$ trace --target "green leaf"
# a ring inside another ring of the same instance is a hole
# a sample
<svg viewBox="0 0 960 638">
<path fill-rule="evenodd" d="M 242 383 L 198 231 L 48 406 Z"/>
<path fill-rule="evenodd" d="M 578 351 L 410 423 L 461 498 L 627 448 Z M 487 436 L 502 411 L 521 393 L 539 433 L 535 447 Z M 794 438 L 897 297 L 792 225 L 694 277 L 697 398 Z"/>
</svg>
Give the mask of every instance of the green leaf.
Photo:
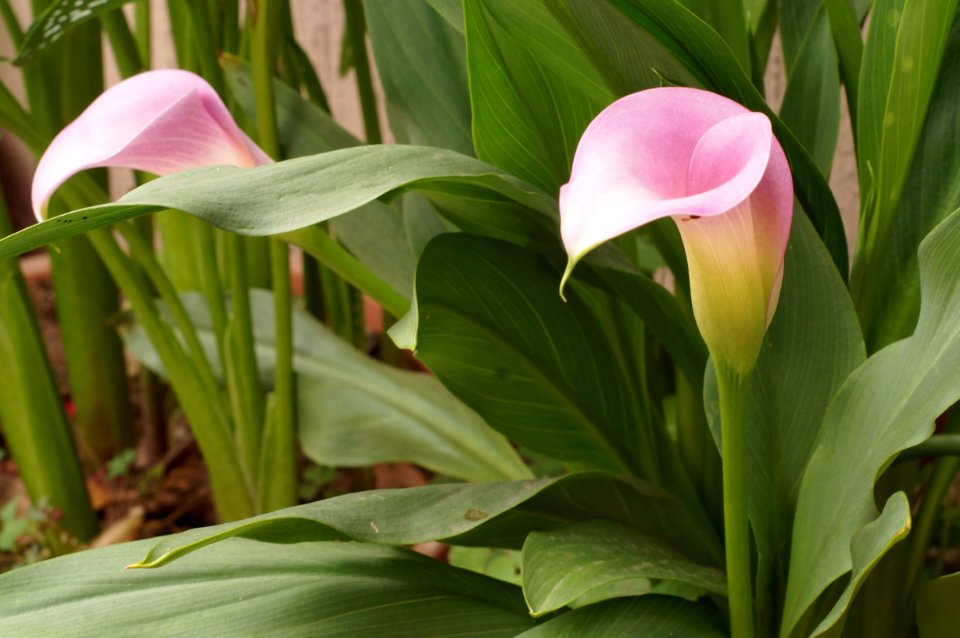
<svg viewBox="0 0 960 638">
<path fill-rule="evenodd" d="M 132 0 L 55 0 L 42 5 L 47 7 L 34 21 L 25 34 L 16 58 L 14 64 L 21 65 L 29 63 L 35 54 L 57 41 L 75 26 L 120 7 Z"/>
<path fill-rule="evenodd" d="M 792 78 L 797 61 L 805 41 L 811 32 L 811 27 L 818 13 L 823 13 L 823 0 L 772 0 L 777 3 L 782 47 L 787 75 Z"/>
<path fill-rule="evenodd" d="M 720 93 L 739 102 L 751 110 L 765 113 L 770 117 L 776 137 L 781 143 L 790 162 L 797 197 L 826 245 L 839 272 L 845 277 L 848 269 L 846 238 L 838 207 L 827 182 L 808 153 L 786 125 L 771 111 L 764 98 L 756 89 L 723 39 L 694 15 L 674 0 L 609 0 L 609 2 L 653 36 L 682 62 L 703 87 Z"/>
<path fill-rule="evenodd" d="M 955 21 L 944 55 L 938 80 L 931 98 L 928 113 L 886 244 L 877 252 L 878 256 L 865 272 L 857 301 L 864 317 L 867 342 L 875 349 L 909 335 L 914 327 L 919 313 L 920 297 L 917 249 L 924 237 L 939 223 L 960 206 L 960 109 L 956 108 L 960 100 L 960 21 Z"/>
<path fill-rule="evenodd" d="M 426 248 L 418 265 L 417 288 L 419 319 L 417 354 L 451 391 L 480 413 L 492 426 L 520 444 L 582 466 L 620 473 L 639 472 L 637 443 L 643 423 L 640 408 L 620 370 L 605 363 L 615 360 L 610 343 L 605 340 L 578 295 L 572 292 L 566 305 L 556 293 L 560 275 L 534 254 L 500 241 L 453 233 L 435 238 Z"/>
<path fill-rule="evenodd" d="M 366 20 L 384 94 L 391 129 L 399 142 L 449 148 L 464 154 L 472 154 L 471 117 L 466 68 L 466 47 L 463 34 L 455 29 L 432 7 L 422 0 L 364 0 Z"/>
<path fill-rule="evenodd" d="M 372 201 L 354 210 L 352 214 L 338 217 L 331 222 L 338 240 L 377 276 L 403 295 L 408 296 L 413 284 L 416 259 L 409 242 L 405 240 L 402 218 L 399 211 L 378 201 Z M 336 123 L 322 108 L 307 100 L 285 83 L 275 79 L 274 85 L 277 113 L 277 121 L 282 157 L 291 158 L 307 156 L 361 145 L 360 141 Z M 247 63 L 227 55 L 222 64 L 232 95 L 253 121 L 256 117 L 251 70 Z"/>
<path fill-rule="evenodd" d="M 320 465 L 357 467 L 397 461 L 413 462 L 435 472 L 465 480 L 486 481 L 530 478 L 530 472 L 509 443 L 488 427 L 479 416 L 451 395 L 436 379 L 424 374 L 394 369 L 363 354 L 338 338 L 306 312 L 295 311 L 293 329 L 299 440 L 306 455 Z M 250 297 L 255 349 L 264 386 L 272 381 L 275 362 L 275 329 L 272 293 L 252 289 Z M 189 293 L 180 297 L 217 373 L 222 375 L 212 321 L 203 296 Z M 126 342 L 137 358 L 155 370 L 162 372 L 156 352 L 137 324 L 126 333 Z"/>
<path fill-rule="evenodd" d="M 386 544 L 409 545 L 440 539 L 451 544 L 519 549 L 529 532 L 578 520 L 604 518 L 662 538 L 688 538 L 688 523 L 681 504 L 664 492 L 639 481 L 622 481 L 600 473 L 566 475 L 562 478 L 479 484 L 441 484 L 415 488 L 360 492 L 286 509 L 228 524 L 192 530 L 156 544 L 137 566 L 150 567 L 161 565 L 226 538 L 241 536 L 282 543 L 349 539 Z M 692 544 L 685 547 L 692 552 L 699 549 Z"/>
<path fill-rule="evenodd" d="M 400 145 L 377 145 L 345 149 L 254 168 L 219 167 L 203 168 L 162 177 L 133 190 L 114 204 L 91 207 L 60 215 L 0 240 L 0 259 L 7 258 L 64 237 L 74 236 L 105 225 L 171 208 L 188 212 L 226 230 L 251 235 L 270 235 L 300 229 L 343 214 L 383 196 L 410 189 L 455 197 L 466 194 L 477 194 L 538 212 L 513 220 L 508 234 L 521 238 L 546 227 L 554 228 L 557 200 L 505 172 L 473 158 L 448 150 Z M 499 220 L 474 218 L 475 226 L 500 228 Z"/>
<path fill-rule="evenodd" d="M 921 131 L 957 6 L 957 0 L 877 0 L 874 5 L 861 73 L 858 112 L 858 164 L 862 205 L 860 243 L 864 268 L 869 272 L 875 260 L 885 259 L 884 245 L 893 229 L 894 216 Z"/>
<path fill-rule="evenodd" d="M 933 420 L 960 398 L 960 326 L 955 319 L 960 311 L 960 278 L 956 258 L 956 246 L 960 244 L 960 210 L 941 223 L 920 245 L 920 261 L 922 308 L 916 331 L 910 338 L 897 342 L 875 354 L 851 374 L 827 409 L 817 445 L 802 478 L 793 533 L 793 542 L 781 637 L 788 635 L 818 597 L 830 584 L 853 569 L 857 563 L 871 564 L 906 531 L 894 524 L 886 526 L 884 543 L 872 538 L 870 545 L 880 551 L 872 560 L 857 556 L 858 548 L 850 545 L 877 516 L 873 489 L 874 481 L 900 451 L 923 441 L 933 433 Z M 847 589 L 858 587 L 859 577 L 848 582 Z"/>
<path fill-rule="evenodd" d="M 502 167 L 549 192 L 555 192 L 567 181 L 576 143 L 591 118 L 614 99 L 570 39 L 563 37 L 542 38 L 547 34 L 563 34 L 562 27 L 542 2 L 529 2 L 521 5 L 509 0 L 465 0 L 464 8 L 475 148 L 478 157 Z M 542 61 L 545 55 L 565 62 L 570 68 L 562 75 Z"/>
<path fill-rule="evenodd" d="M 86 635 L 188 636 L 205 635 L 337 636 L 384 635 L 413 638 L 446 637 L 463 633 L 507 638 L 536 624 L 525 612 L 517 587 L 458 569 L 402 549 L 352 543 L 305 543 L 293 547 L 233 538 L 199 556 L 156 570 L 126 570 L 122 567 L 137 558 L 152 541 L 142 541 L 86 551 L 14 571 L 0 577 L 0 585 L 6 593 L 0 600 L 0 633 L 12 636 L 43 635 Z"/>
<path fill-rule="evenodd" d="M 454 546 L 449 548 L 448 561 L 450 565 L 485 575 L 520 586 L 522 582 L 522 555 L 520 551 L 509 549 L 477 547 Z"/>
<path fill-rule="evenodd" d="M 749 73 L 751 69 L 751 56 L 748 35 L 748 27 L 743 0 L 679 0 L 679 2 L 709 25 L 722 37 L 736 57 L 743 70 Z"/>
<path fill-rule="evenodd" d="M 846 289 L 832 265 L 830 258 L 808 220 L 798 215 L 794 220 L 785 258 L 783 283 L 776 314 L 766 335 L 763 349 L 748 382 L 749 404 L 748 420 L 750 457 L 748 469 L 749 509 L 758 558 L 757 605 L 768 622 L 773 623 L 774 600 L 783 592 L 776 592 L 777 575 L 786 572 L 791 530 L 803 472 L 814 450 L 828 405 L 849 375 L 866 357 L 857 317 Z M 719 411 L 715 375 L 711 365 L 705 385 L 705 403 L 712 431 L 719 442 Z"/>
<path fill-rule="evenodd" d="M 607 601 L 565 613 L 517 636 L 517 638 L 610 638 L 638 637 L 649 638 L 723 638 L 729 635 L 721 616 L 715 609 L 704 604 L 696 604 L 673 597 L 653 596 Z"/>
<path fill-rule="evenodd" d="M 421 257 L 417 275 L 418 355 L 453 393 L 479 413 L 493 427 L 526 448 L 555 457 L 578 469 L 599 469 L 642 477 L 667 489 L 690 509 L 688 527 L 682 532 L 691 534 L 690 544 L 701 548 L 709 561 L 715 559 L 716 536 L 685 474 L 677 471 L 676 450 L 664 445 L 667 435 L 648 407 L 643 392 L 635 389 L 630 362 L 616 354 L 600 320 L 593 315 L 592 297 L 603 293 L 575 284 L 565 304 L 556 292 L 560 272 L 535 254 L 505 242 L 463 234 L 447 234 L 433 239 Z"/>
<path fill-rule="evenodd" d="M 295 89 L 276 78 L 273 83 L 276 105 L 276 116 L 282 157 L 286 159 L 305 156 L 360 145 L 361 141 L 343 128 L 326 112 L 317 105 L 305 99 Z M 221 62 L 230 93 L 249 118 L 254 121 L 256 117 L 252 72 L 249 63 L 225 53 Z"/>
<path fill-rule="evenodd" d="M 665 76 L 674 82 L 695 83 L 692 77 L 656 41 L 604 2 L 582 2 L 578 0 L 538 0 L 522 3 L 505 0 L 469 0 L 464 5 L 475 147 L 479 156 L 554 193 L 567 180 L 574 149 L 586 125 L 601 110 L 620 95 L 661 84 Z"/>
<path fill-rule="evenodd" d="M 960 597 L 960 574 L 950 574 L 933 580 L 925 584 L 920 591 L 917 602 L 916 618 L 919 630 L 920 638 L 953 638 L 960 623 L 960 607 L 956 604 Z"/>
<path fill-rule="evenodd" d="M 839 135 L 840 113 L 840 81 L 837 58 L 826 10 L 821 8 L 813 17 L 797 54 L 796 61 L 790 74 L 780 113 L 781 119 L 795 134 L 808 151 L 824 175 L 829 175 Z"/>
<path fill-rule="evenodd" d="M 701 566 L 692 561 L 676 548 L 659 539 L 608 521 L 584 521 L 545 531 L 530 533 L 523 548 L 524 595 L 531 614 L 535 617 L 559 609 L 616 583 L 616 597 L 647 594 L 655 587 L 651 580 L 672 581 L 690 586 L 695 590 L 725 595 L 726 585 L 724 573 L 718 569 Z"/>
</svg>

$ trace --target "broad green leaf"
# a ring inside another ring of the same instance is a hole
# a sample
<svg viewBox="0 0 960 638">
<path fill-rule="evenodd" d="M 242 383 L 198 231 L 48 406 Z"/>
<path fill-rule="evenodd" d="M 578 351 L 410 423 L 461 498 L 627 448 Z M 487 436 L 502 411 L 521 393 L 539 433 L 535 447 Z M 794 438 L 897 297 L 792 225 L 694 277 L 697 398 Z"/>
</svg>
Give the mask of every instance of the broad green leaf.
<svg viewBox="0 0 960 638">
<path fill-rule="evenodd" d="M 34 21 L 25 34 L 14 63 L 18 65 L 29 63 L 35 54 L 60 39 L 73 27 L 96 17 L 101 14 L 117 9 L 131 0 L 55 0 L 42 4 L 47 7 Z"/>
<path fill-rule="evenodd" d="M 268 544 L 246 539 L 232 539 L 197 556 L 157 570 L 123 570 L 124 566 L 143 554 L 150 540 L 81 552 L 0 575 L 0 634 L 11 636 L 212 636 L 392 636 L 413 638 L 444 637 L 465 633 L 508 638 L 536 624 L 525 612 L 519 588 L 458 569 L 402 549 L 354 543 L 306 543 L 292 546 Z"/>
<path fill-rule="evenodd" d="M 652 580 L 671 581 L 689 585 L 695 590 L 726 595 L 725 573 L 718 569 L 698 565 L 683 554 L 681 550 L 659 539 L 608 521 L 583 521 L 554 529 L 530 533 L 523 547 L 524 596 L 531 614 L 536 617 L 564 607 L 603 588 L 615 584 L 623 586 L 615 591 L 618 597 L 650 593 L 654 586 Z"/>
<path fill-rule="evenodd" d="M 846 239 L 840 213 L 827 182 L 808 153 L 784 123 L 772 113 L 764 98 L 756 89 L 723 39 L 694 15 L 674 0 L 608 0 L 611 4 L 653 36 L 682 62 L 703 87 L 720 93 L 741 103 L 751 110 L 767 114 L 772 121 L 775 134 L 784 148 L 791 165 L 797 197 L 826 245 L 839 272 L 845 277 L 848 267 Z"/>
<path fill-rule="evenodd" d="M 933 420 L 960 398 L 960 324 L 955 320 L 960 312 L 960 284 L 955 247 L 960 244 L 960 210 L 941 223 L 920 245 L 920 262 L 922 307 L 915 334 L 874 354 L 851 374 L 828 407 L 817 443 L 802 480 L 793 530 L 792 549 L 781 636 L 790 635 L 799 620 L 829 585 L 855 568 L 856 563 L 871 565 L 904 532 L 902 527 L 887 525 L 885 543 L 872 538 L 871 546 L 881 549 L 872 559 L 857 555 L 857 547 L 850 544 L 865 527 L 877 518 L 873 486 L 877 477 L 900 451 L 924 441 L 933 431 Z M 846 587 L 855 588 L 860 583 L 856 577 Z"/>
<path fill-rule="evenodd" d="M 920 297 L 917 249 L 924 237 L 939 223 L 960 205 L 960 109 L 956 108 L 960 100 L 960 21 L 956 21 L 949 38 L 922 132 L 892 224 L 892 230 L 878 256 L 863 274 L 858 303 L 863 312 L 867 342 L 875 349 L 909 335 L 915 325 L 919 313 Z"/>
<path fill-rule="evenodd" d="M 470 0 L 464 3 L 475 145 L 479 156 L 553 192 L 567 181 L 574 148 L 589 121 L 617 97 L 634 91 L 660 85 L 666 77 L 672 82 L 696 84 L 692 77 L 656 41 L 604 2 L 583 2 L 576 0 L 537 0 L 520 4 L 507 0 Z"/>
<path fill-rule="evenodd" d="M 188 212 L 226 230 L 251 235 L 268 235 L 297 230 L 346 213 L 381 197 L 410 189 L 455 197 L 467 194 L 476 194 L 514 204 L 513 214 L 528 208 L 526 217 L 512 220 L 512 226 L 506 233 L 521 239 L 547 227 L 554 228 L 557 201 L 530 185 L 486 163 L 448 150 L 398 145 L 381 145 L 350 148 L 249 169 L 230 167 L 203 168 L 158 178 L 128 193 L 116 203 L 87 208 L 60 215 L 0 240 L 0 260 L 27 251 L 64 237 L 74 236 L 105 225 L 171 208 Z M 501 228 L 499 220 L 473 219 L 475 226 Z"/>
<path fill-rule="evenodd" d="M 385 544 L 408 545 L 437 540 L 459 545 L 519 549 L 529 532 L 579 520 L 605 518 L 664 539 L 689 540 L 696 531 L 685 529 L 691 522 L 678 502 L 663 491 L 638 481 L 625 482 L 600 473 L 586 473 L 550 479 L 478 484 L 441 484 L 415 488 L 360 492 L 282 510 L 232 523 L 193 530 L 156 544 L 137 565 L 148 567 L 161 565 L 226 538 L 241 536 L 282 543 L 348 539 Z M 690 552 L 704 553 L 692 542 L 683 546 Z"/>
<path fill-rule="evenodd" d="M 395 369 L 366 356 L 338 338 L 306 312 L 295 311 L 293 329 L 299 440 L 306 455 L 321 465 L 357 467 L 397 461 L 413 462 L 441 474 L 473 482 L 530 478 L 530 472 L 509 443 L 488 427 L 479 416 L 451 395 L 438 381 L 428 375 Z M 275 361 L 275 331 L 272 294 L 252 289 L 250 301 L 256 355 L 264 385 L 271 383 Z M 218 375 L 221 369 L 212 322 L 203 296 L 188 293 L 180 297 Z M 135 356 L 151 368 L 162 372 L 158 356 L 138 324 L 126 334 L 126 341 Z"/>
<path fill-rule="evenodd" d="M 854 536 L 850 545 L 851 562 L 852 566 L 850 580 L 829 613 L 814 630 L 811 636 L 829 635 L 830 630 L 836 626 L 842 627 L 848 607 L 868 574 L 890 548 L 908 535 L 911 525 L 910 507 L 904 492 L 897 492 L 891 496 L 879 516 L 859 530 Z"/>
<path fill-rule="evenodd" d="M 621 638 L 629 637 L 651 638 L 725 638 L 728 633 L 722 618 L 717 610 L 705 604 L 696 604 L 673 597 L 653 596 L 607 601 L 565 613 L 517 636 L 519 638 Z"/>
<path fill-rule="evenodd" d="M 630 383 L 632 370 L 617 355 L 587 300 L 597 292 L 575 285 L 565 304 L 556 292 L 559 272 L 536 254 L 504 242 L 463 234 L 448 234 L 435 238 L 423 253 L 418 267 L 417 286 L 418 330 L 417 355 L 455 395 L 478 412 L 490 425 L 524 447 L 559 459 L 573 467 L 603 469 L 619 474 L 634 474 L 665 488 L 690 508 L 690 532 L 696 545 L 712 550 L 716 534 L 693 493 L 687 475 L 677 473 L 676 450 L 670 454 L 661 446 L 667 435 L 644 404 L 646 397 Z"/>
<path fill-rule="evenodd" d="M 351 213 L 330 220 L 337 240 L 375 274 L 403 295 L 408 296 L 412 286 L 416 257 L 405 237 L 401 215 L 396 208 L 374 200 Z M 275 80 L 274 87 L 277 109 L 278 134 L 283 158 L 301 157 L 361 145 L 360 141 L 336 123 L 326 112 L 281 81 Z M 253 121 L 256 117 L 252 78 L 249 65 L 237 58 L 227 57 L 222 65 L 233 96 Z"/>
<path fill-rule="evenodd" d="M 450 25 L 432 6 L 422 0 L 364 0 L 366 21 L 385 97 L 386 107 L 392 130 L 399 142 L 448 148 L 464 154 L 472 154 L 471 117 L 466 68 L 466 52 L 464 36 Z"/>
<path fill-rule="evenodd" d="M 758 556 L 757 597 L 759 610 L 767 622 L 773 623 L 774 600 L 783 593 L 777 591 L 777 575 L 786 571 L 791 530 L 803 472 L 814 450 L 828 405 L 849 375 L 866 357 L 857 317 L 846 289 L 832 265 L 828 254 L 807 220 L 798 215 L 794 221 L 785 258 L 783 284 L 776 314 L 767 333 L 764 346 L 749 382 L 749 400 L 748 427 L 750 431 L 748 481 L 750 486 L 749 507 Z M 719 407 L 712 365 L 706 380 L 705 403 L 712 430 L 719 442 Z"/>
<path fill-rule="evenodd" d="M 660 341 L 691 384 L 698 389 L 702 386 L 704 369 L 707 359 L 706 347 L 690 313 L 682 308 L 676 297 L 651 279 L 639 274 L 611 268 L 595 268 L 600 285 L 617 295 L 637 314 Z"/>
<path fill-rule="evenodd" d="M 840 81 L 837 58 L 826 10 L 821 8 L 812 18 L 796 57 L 789 79 L 780 113 L 781 119 L 794 133 L 810 154 L 824 175 L 829 176 L 839 134 L 840 114 Z"/>
<path fill-rule="evenodd" d="M 709 25 L 722 37 L 734 54 L 743 70 L 749 73 L 751 69 L 751 55 L 748 37 L 748 26 L 743 0 L 678 0 L 683 5 Z"/>
<path fill-rule="evenodd" d="M 856 7 L 853 0 L 823 0 L 823 4 L 827 12 L 836 48 L 855 140 L 858 123 L 859 85 L 864 45 L 862 38 L 860 25 L 864 15 L 872 0 L 857 0 Z"/>
<path fill-rule="evenodd" d="M 569 177 L 570 165 L 578 139 L 593 116 L 614 99 L 572 41 L 563 36 L 564 30 L 542 1 L 517 4 L 509 0 L 465 0 L 464 4 L 474 143 L 478 157 L 502 167 L 549 192 L 556 192 Z M 563 62 L 569 68 L 562 75 L 542 59 L 546 56 Z M 546 40 L 544 34 L 555 34 Z"/>
<path fill-rule="evenodd" d="M 510 549 L 477 547 L 454 546 L 449 548 L 448 561 L 450 565 L 485 575 L 520 586 L 523 580 L 522 573 L 522 552 Z"/>
<path fill-rule="evenodd" d="M 863 275 L 867 275 L 875 262 L 886 258 L 884 247 L 894 226 L 894 216 L 921 131 L 957 6 L 957 0 L 875 0 L 861 71 L 858 111 L 858 165 L 862 206 L 860 241 Z"/>
<path fill-rule="evenodd" d="M 557 294 L 558 273 L 533 253 L 499 241 L 453 233 L 435 238 L 427 247 L 418 265 L 417 288 L 419 319 L 417 354 L 452 392 L 480 413 L 492 427 L 527 447 L 588 468 L 643 475 L 643 468 L 637 467 L 637 442 L 650 423 L 643 423 L 641 407 L 619 369 L 613 365 L 614 355 L 580 297 L 572 292 L 566 305 Z"/>
<path fill-rule="evenodd" d="M 792 78 L 795 66 L 805 40 L 809 37 L 811 26 L 817 14 L 822 11 L 823 0 L 775 0 L 777 4 L 782 48 L 787 75 Z"/>
<path fill-rule="evenodd" d="M 960 597 L 960 574 L 956 573 L 950 575 L 937 578 L 924 585 L 919 594 L 917 602 L 916 617 L 920 638 L 953 638 L 960 623 L 960 606 L 956 605 Z"/>
</svg>

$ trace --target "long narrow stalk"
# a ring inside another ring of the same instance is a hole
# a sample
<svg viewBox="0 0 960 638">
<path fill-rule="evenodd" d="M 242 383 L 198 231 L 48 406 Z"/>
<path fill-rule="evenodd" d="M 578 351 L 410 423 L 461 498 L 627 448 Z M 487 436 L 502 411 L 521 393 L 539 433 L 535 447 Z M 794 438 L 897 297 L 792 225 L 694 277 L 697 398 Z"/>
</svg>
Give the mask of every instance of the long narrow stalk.
<svg viewBox="0 0 960 638">
<path fill-rule="evenodd" d="M 350 42 L 360 100 L 365 132 L 365 139 L 368 144 L 378 144 L 382 142 L 382 138 L 377 111 L 376 98 L 373 87 L 372 76 L 366 46 L 366 27 L 361 0 L 344 0 L 347 36 Z"/>
<path fill-rule="evenodd" d="M 261 478 L 262 508 L 268 510 L 296 504 L 295 439 L 293 377 L 292 298 L 290 284 L 289 256 L 286 244 L 273 238 L 270 243 L 272 285 L 274 302 L 276 359 L 273 395 L 264 444 L 264 451 Z M 251 8 L 251 18 L 253 22 L 252 69 L 259 141 L 262 148 L 274 158 L 279 157 L 280 149 L 273 84 L 276 55 L 276 42 L 282 6 L 278 0 L 258 0 L 255 13 Z"/>
<path fill-rule="evenodd" d="M 152 61 L 151 7 L 150 0 L 137 0 L 135 7 L 135 28 L 134 28 L 136 43 L 141 63 L 144 68 L 150 68 Z"/>
<path fill-rule="evenodd" d="M 3 20 L 8 34 L 15 49 L 19 49 L 22 43 L 24 35 L 22 28 L 9 0 L 0 0 L 0 16 Z"/>
<path fill-rule="evenodd" d="M 234 423 L 238 450 L 255 483 L 259 482 L 256 474 L 265 414 L 263 391 L 256 360 L 248 282 L 245 265 L 245 244 L 242 237 L 226 234 L 224 238 L 224 261 L 226 265 L 231 297 L 230 317 L 226 334 L 226 356 L 224 366 Z"/>
<path fill-rule="evenodd" d="M 61 525 L 80 540 L 89 540 L 96 532 L 98 524 L 85 489 L 84 477 L 75 451 L 72 433 L 46 355 L 43 342 L 17 261 L 0 261 L 0 363 L 4 370 L 4 381 L 0 385 L 0 419 L 3 423 L 6 440 L 31 499 L 37 505 L 45 500 L 53 509 L 62 513 Z M 11 226 L 0 194 L 0 236 L 9 234 Z"/>
<path fill-rule="evenodd" d="M 953 444 L 949 447 L 939 449 L 951 453 L 951 457 L 938 459 L 934 464 L 932 474 L 924 492 L 919 511 L 914 520 L 910 534 L 908 556 L 906 564 L 907 572 L 902 582 L 906 585 L 905 590 L 915 595 L 919 578 L 941 509 L 943 498 L 960 468 L 960 428 L 960 406 L 953 407 L 947 426 L 948 433 L 933 438 L 946 439 Z"/>
<path fill-rule="evenodd" d="M 747 395 L 747 378 L 732 371 L 721 364 L 715 364 L 720 407 L 723 471 L 724 521 L 728 594 L 730 609 L 731 632 L 733 638 L 754 638 L 754 624 L 747 482 L 746 466 L 748 454 L 746 423 Z"/>
<path fill-rule="evenodd" d="M 314 225 L 303 229 L 283 234 L 278 237 L 298 246 L 315 257 L 326 267 L 370 297 L 386 310 L 396 316 L 403 316 L 409 308 L 410 304 L 409 300 L 392 288 L 349 253 L 323 230 Z"/>
<path fill-rule="evenodd" d="M 145 283 L 138 280 L 138 271 L 122 252 L 108 229 L 96 229 L 88 235 L 134 310 L 157 351 L 168 373 L 169 380 L 193 426 L 193 430 L 210 472 L 211 487 L 219 516 L 223 520 L 235 520 L 251 516 L 255 511 L 252 486 L 237 460 L 228 417 L 219 401 L 211 400 L 217 393 L 217 389 L 208 387 L 168 326 L 163 322 Z"/>
<path fill-rule="evenodd" d="M 144 66 L 137 43 L 130 29 L 123 12 L 120 8 L 101 14 L 100 19 L 101 24 L 108 37 L 120 73 L 123 78 L 127 78 L 143 70 Z"/>
</svg>

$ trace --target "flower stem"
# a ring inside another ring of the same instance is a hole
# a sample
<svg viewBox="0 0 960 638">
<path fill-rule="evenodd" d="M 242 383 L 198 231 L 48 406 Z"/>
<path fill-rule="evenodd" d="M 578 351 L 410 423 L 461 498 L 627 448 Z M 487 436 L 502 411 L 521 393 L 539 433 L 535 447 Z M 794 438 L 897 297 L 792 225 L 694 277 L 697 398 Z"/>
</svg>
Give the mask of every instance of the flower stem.
<svg viewBox="0 0 960 638">
<path fill-rule="evenodd" d="M 754 638 L 754 630 L 749 523 L 748 516 L 747 480 L 746 467 L 748 453 L 746 423 L 747 397 L 747 375 L 736 373 L 722 364 L 715 362 L 720 408 L 723 469 L 724 523 L 728 593 L 730 609 L 731 633 L 734 638 Z"/>
</svg>

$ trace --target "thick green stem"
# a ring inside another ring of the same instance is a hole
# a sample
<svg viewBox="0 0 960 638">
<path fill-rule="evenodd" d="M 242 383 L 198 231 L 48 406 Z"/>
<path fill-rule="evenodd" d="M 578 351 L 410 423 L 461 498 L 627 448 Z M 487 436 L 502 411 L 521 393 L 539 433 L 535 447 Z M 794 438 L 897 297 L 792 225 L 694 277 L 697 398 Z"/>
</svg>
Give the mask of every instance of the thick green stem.
<svg viewBox="0 0 960 638">
<path fill-rule="evenodd" d="M 133 308 L 157 351 L 179 400 L 193 427 L 193 431 L 210 472 L 211 488 L 219 516 L 226 521 L 249 517 L 255 513 L 253 490 L 238 461 L 228 417 L 222 408 L 222 402 L 211 399 L 219 394 L 219 389 L 208 387 L 199 371 L 184 351 L 177 338 L 161 318 L 148 287 L 139 277 L 139 272 L 122 252 L 108 229 L 98 229 L 90 232 L 89 237 Z"/>
<path fill-rule="evenodd" d="M 948 453 L 951 457 L 938 459 L 934 464 L 932 474 L 924 492 L 919 511 L 913 523 L 909 541 L 909 552 L 906 564 L 907 572 L 903 581 L 907 591 L 915 595 L 920 573 L 926 560 L 926 554 L 933 536 L 936 522 L 940 514 L 943 497 L 960 469 L 960 434 L 955 434 L 960 428 L 960 406 L 953 406 L 947 426 L 948 433 L 933 437 L 928 443 L 934 439 L 946 439 L 953 443 Z"/>
<path fill-rule="evenodd" d="M 135 7 L 135 35 L 136 43 L 141 63 L 144 68 L 150 68 L 152 59 L 151 44 L 152 46 L 151 24 L 152 22 L 150 0 L 137 0 Z"/>
<path fill-rule="evenodd" d="M 276 355 L 274 377 L 275 387 L 271 402 L 266 430 L 263 440 L 263 459 L 261 474 L 261 507 L 266 511 L 296 504 L 295 436 L 293 377 L 292 296 L 290 284 L 289 254 L 286 244 L 273 238 L 270 243 L 271 271 L 275 316 L 275 337 Z M 260 0 L 250 5 L 253 28 L 252 53 L 252 71 L 259 142 L 264 151 L 275 158 L 280 157 L 280 148 L 274 91 L 274 73 L 276 57 L 276 39 L 279 31 L 282 5 L 279 0 Z"/>
<path fill-rule="evenodd" d="M 366 46 L 366 27 L 361 0 L 344 0 L 347 36 L 350 41 L 364 124 L 366 143 L 371 144 L 378 144 L 382 142 L 382 136 L 379 122 L 375 92 L 373 87 L 372 76 Z"/>
<path fill-rule="evenodd" d="M 348 252 L 322 229 L 316 226 L 312 226 L 278 236 L 301 248 L 318 259 L 324 266 L 369 296 L 386 310 L 395 316 L 403 316 L 409 308 L 410 301 L 372 272 Z"/>
<path fill-rule="evenodd" d="M 256 360 L 248 282 L 246 275 L 244 238 L 233 234 L 225 234 L 223 238 L 224 260 L 227 266 L 231 297 L 230 316 L 227 329 L 224 334 L 226 356 L 223 361 L 234 422 L 237 446 L 244 464 L 255 484 L 265 413 L 263 391 Z"/>
<path fill-rule="evenodd" d="M 80 540 L 88 540 L 97 532 L 98 524 L 85 489 L 84 477 L 75 451 L 72 433 L 46 355 L 43 342 L 17 260 L 0 261 L 0 363 L 4 370 L 4 382 L 0 384 L 0 415 L 6 440 L 32 501 L 37 504 L 46 500 L 49 506 L 62 513 L 61 525 Z M 11 228 L 0 194 L 0 236 L 6 235 Z"/>
<path fill-rule="evenodd" d="M 0 13 L 12 43 L 15 49 L 19 50 L 23 40 L 24 34 L 22 28 L 9 0 L 0 0 Z"/>
<path fill-rule="evenodd" d="M 748 490 L 746 469 L 748 454 L 748 433 L 746 429 L 747 393 L 747 377 L 736 373 L 715 361 L 720 407 L 723 470 L 724 518 L 727 581 L 730 610 L 731 633 L 733 638 L 755 638 L 754 625 L 749 521 L 748 516 Z"/>
<path fill-rule="evenodd" d="M 135 40 L 122 10 L 117 9 L 101 14 L 100 18 L 101 24 L 108 37 L 120 73 L 123 78 L 128 78 L 143 70 L 144 66 Z"/>
</svg>

